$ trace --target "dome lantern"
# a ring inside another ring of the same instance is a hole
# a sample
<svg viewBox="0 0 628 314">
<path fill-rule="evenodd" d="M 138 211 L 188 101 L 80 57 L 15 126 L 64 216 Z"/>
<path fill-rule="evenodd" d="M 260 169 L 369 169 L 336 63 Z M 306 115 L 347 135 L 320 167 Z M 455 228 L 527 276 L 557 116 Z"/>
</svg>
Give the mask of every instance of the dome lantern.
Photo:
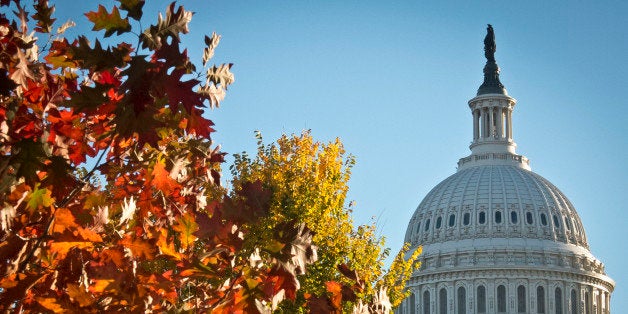
<svg viewBox="0 0 628 314">
<path fill-rule="evenodd" d="M 515 153 L 516 144 L 513 139 L 512 114 L 516 103 L 515 99 L 509 96 L 499 79 L 499 69 L 494 56 L 496 49 L 493 27 L 488 23 L 487 34 L 484 40 L 485 56 L 487 60 L 484 70 L 484 81 L 478 90 L 477 96 L 468 102 L 473 118 L 473 140 L 470 146 L 472 154 L 459 160 L 458 165 L 458 170 L 463 170 L 473 166 L 490 164 L 507 165 L 513 165 L 530 171 L 529 160 L 524 156 Z"/>
</svg>

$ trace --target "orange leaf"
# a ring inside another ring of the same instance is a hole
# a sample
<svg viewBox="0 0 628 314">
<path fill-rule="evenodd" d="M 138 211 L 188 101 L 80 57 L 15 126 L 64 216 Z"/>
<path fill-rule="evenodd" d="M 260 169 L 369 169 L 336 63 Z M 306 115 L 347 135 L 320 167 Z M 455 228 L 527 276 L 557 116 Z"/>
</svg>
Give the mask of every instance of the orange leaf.
<svg viewBox="0 0 628 314">
<path fill-rule="evenodd" d="M 138 238 L 133 239 L 129 236 L 124 237 L 119 243 L 124 246 L 128 248 L 132 251 L 133 256 L 138 258 L 142 258 L 153 259 L 156 251 L 156 247 L 149 242 L 155 242 L 150 240 L 146 241 Z"/>
<path fill-rule="evenodd" d="M 94 242 L 103 242 L 102 238 L 99 234 L 92 230 L 80 227 L 78 227 L 75 233 L 83 239 L 87 241 Z"/>
<path fill-rule="evenodd" d="M 54 217 L 55 215 L 54 222 L 52 228 L 52 233 L 63 233 L 67 228 L 78 227 L 78 226 L 75 222 L 75 218 L 71 211 L 65 208 L 60 208 L 55 211 Z"/>
<path fill-rule="evenodd" d="M 161 254 L 171 256 L 175 258 L 177 260 L 181 260 L 182 257 L 180 253 L 175 249 L 174 245 L 175 244 L 170 241 L 167 240 L 167 232 L 168 232 L 165 228 L 160 230 L 160 234 L 158 239 L 157 244 L 161 252 Z"/>
<path fill-rule="evenodd" d="M 66 256 L 70 249 L 75 248 L 75 247 L 80 249 L 93 247 L 93 243 L 86 241 L 52 241 L 49 245 L 51 251 L 57 253 L 56 259 L 59 260 L 65 259 Z"/>
<path fill-rule="evenodd" d="M 110 284 L 113 284 L 115 280 L 111 279 L 95 279 L 91 285 L 89 287 L 89 291 L 93 293 L 100 293 L 104 291 L 108 288 Z"/>
<path fill-rule="evenodd" d="M 67 284 L 66 290 L 70 298 L 74 301 L 79 303 L 79 306 L 83 307 L 88 306 L 94 303 L 96 299 L 82 287 L 76 284 Z"/>
<path fill-rule="evenodd" d="M 45 308 L 56 313 L 57 312 L 64 312 L 65 309 L 59 304 L 57 302 L 57 298 L 36 298 L 37 302 Z"/>
<path fill-rule="evenodd" d="M 151 182 L 153 186 L 168 195 L 177 187 L 180 185 L 170 177 L 170 173 L 165 169 L 165 164 L 163 160 L 159 160 L 155 165 L 151 173 Z"/>
</svg>

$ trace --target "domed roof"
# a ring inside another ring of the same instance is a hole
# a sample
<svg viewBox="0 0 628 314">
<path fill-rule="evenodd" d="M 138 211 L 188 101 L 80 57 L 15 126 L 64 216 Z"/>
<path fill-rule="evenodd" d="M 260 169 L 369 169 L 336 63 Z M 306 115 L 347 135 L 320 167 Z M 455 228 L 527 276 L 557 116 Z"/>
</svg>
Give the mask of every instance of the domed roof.
<svg viewBox="0 0 628 314">
<path fill-rule="evenodd" d="M 464 169 L 447 178 L 431 190 L 418 207 L 410 221 L 406 234 L 405 241 L 415 245 L 428 245 L 442 242 L 488 238 L 492 239 L 491 243 L 484 241 L 487 245 L 492 245 L 498 239 L 507 239 L 512 247 L 518 239 L 537 239 L 576 245 L 588 251 L 586 236 L 580 219 L 574 207 L 563 193 L 550 182 L 534 172 L 511 165 L 481 165 Z"/>
</svg>

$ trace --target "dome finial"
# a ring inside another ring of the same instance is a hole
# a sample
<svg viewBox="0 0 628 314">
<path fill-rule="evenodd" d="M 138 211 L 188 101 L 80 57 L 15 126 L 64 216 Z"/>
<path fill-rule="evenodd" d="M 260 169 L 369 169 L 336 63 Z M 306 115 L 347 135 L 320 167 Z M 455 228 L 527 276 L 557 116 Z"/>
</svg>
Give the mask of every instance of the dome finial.
<svg viewBox="0 0 628 314">
<path fill-rule="evenodd" d="M 484 44 L 485 56 L 488 62 L 489 61 L 495 62 L 494 54 L 496 50 L 495 38 L 493 29 L 491 24 L 486 24 L 488 25 L 487 30 L 487 34 L 484 40 Z"/>
<path fill-rule="evenodd" d="M 500 94 L 507 95 L 506 90 L 499 79 L 499 68 L 495 60 L 494 54 L 496 50 L 495 37 L 493 28 L 491 24 L 488 24 L 486 36 L 484 40 L 484 46 L 485 56 L 487 60 L 484 70 L 484 81 L 478 90 L 477 95 L 488 94 Z"/>
</svg>

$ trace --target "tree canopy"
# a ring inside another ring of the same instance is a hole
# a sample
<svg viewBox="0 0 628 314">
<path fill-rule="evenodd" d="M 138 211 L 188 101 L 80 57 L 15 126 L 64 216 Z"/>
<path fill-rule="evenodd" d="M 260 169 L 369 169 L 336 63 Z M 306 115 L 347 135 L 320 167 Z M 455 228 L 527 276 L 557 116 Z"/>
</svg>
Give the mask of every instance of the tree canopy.
<svg viewBox="0 0 628 314">
<path fill-rule="evenodd" d="M 382 272 L 381 241 L 375 237 L 371 225 L 354 230 L 344 203 L 351 158 L 343 162 L 340 142 L 320 146 L 307 134 L 279 139 L 279 150 L 269 145 L 256 160 L 237 159 L 232 189 L 221 186 L 221 168 L 225 155 L 211 139 L 214 124 L 208 117 L 207 108 L 218 108 L 234 78 L 230 64 L 210 65 L 221 36 L 206 36 L 202 62 L 198 67 L 181 46 L 181 36 L 187 33 L 192 13 L 172 2 L 150 27 L 141 30 L 144 0 L 120 0 L 109 9 L 101 5 L 84 15 L 93 25 L 95 40 L 91 42 L 84 36 L 69 40 L 63 33 L 73 23 L 56 24 L 55 7 L 42 0 L 27 6 L 18 0 L 0 0 L 0 149 L 0 310 L 20 312 L 169 312 L 264 313 L 280 309 L 283 303 L 309 312 L 323 312 L 329 310 L 384 311 L 400 301 L 404 279 L 416 264 L 398 258 L 387 275 Z M 317 213 L 323 217 L 335 217 L 333 223 L 321 224 L 315 220 Z M 266 149 L 271 158 L 280 157 L 277 164 L 264 161 Z M 292 159 L 273 154 L 284 151 L 300 158 Z M 124 41 L 135 33 L 136 45 Z"/>
</svg>

